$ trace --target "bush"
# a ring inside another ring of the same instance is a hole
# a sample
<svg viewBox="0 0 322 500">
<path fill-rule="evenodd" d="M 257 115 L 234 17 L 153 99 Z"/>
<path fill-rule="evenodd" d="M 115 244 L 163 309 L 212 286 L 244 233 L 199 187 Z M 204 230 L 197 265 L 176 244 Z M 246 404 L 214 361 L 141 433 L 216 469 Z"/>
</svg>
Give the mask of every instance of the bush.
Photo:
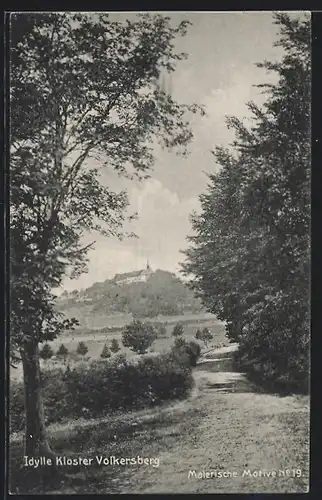
<svg viewBox="0 0 322 500">
<path fill-rule="evenodd" d="M 193 385 L 193 380 L 190 367 L 182 365 L 175 360 L 171 353 L 154 356 L 143 356 L 134 361 L 128 361 L 123 354 L 118 355 L 107 361 L 96 360 L 73 369 L 60 369 L 44 371 L 42 377 L 46 424 L 82 417 L 89 418 L 97 417 L 116 410 L 149 407 L 165 401 L 186 396 Z M 22 430 L 24 426 L 24 399 L 22 383 L 15 383 L 10 386 L 10 426 L 12 431 Z"/>
<path fill-rule="evenodd" d="M 174 342 L 174 346 L 178 348 L 182 347 L 186 345 L 186 342 L 184 338 L 182 337 L 176 337 Z"/>
<path fill-rule="evenodd" d="M 154 404 L 162 401 L 179 397 L 185 397 L 193 385 L 193 379 L 190 367 L 185 366 L 179 363 L 173 358 L 172 353 L 166 353 L 156 356 L 146 356 L 142 358 L 137 365 L 139 370 L 141 379 L 147 390 L 149 397 Z"/>
<path fill-rule="evenodd" d="M 182 336 L 184 332 L 184 328 L 182 324 L 181 323 L 177 323 L 174 327 L 172 332 L 172 336 L 175 337 Z"/>
<path fill-rule="evenodd" d="M 102 351 L 100 355 L 101 358 L 106 359 L 111 357 L 111 353 L 110 350 L 106 344 L 105 344 Z"/>
<path fill-rule="evenodd" d="M 120 349 L 119 344 L 117 340 L 118 339 L 113 338 L 111 342 L 110 351 L 114 353 L 117 353 Z"/>
<path fill-rule="evenodd" d="M 192 341 L 187 344 L 187 350 L 190 357 L 190 360 L 191 366 L 196 366 L 198 358 L 199 358 L 201 353 L 201 349 L 199 344 L 193 341 Z"/>
<path fill-rule="evenodd" d="M 127 360 L 126 354 L 124 353 L 118 353 L 113 359 L 112 361 L 116 366 L 126 364 Z"/>
<path fill-rule="evenodd" d="M 158 324 L 157 329 L 157 333 L 159 338 L 165 338 L 169 335 L 167 335 L 167 330 L 164 324 Z"/>
<path fill-rule="evenodd" d="M 42 380 L 44 404 L 45 420 L 47 425 L 53 423 L 60 422 L 68 419 L 70 415 L 70 409 L 73 403 L 74 394 L 68 391 L 67 380 L 68 374 L 68 370 L 63 368 L 56 368 L 53 370 L 44 370 L 42 374 Z"/>
<path fill-rule="evenodd" d="M 91 365 L 90 369 L 76 369 L 71 372 L 68 382 L 69 392 L 75 394 L 76 412 L 83 408 L 87 411 L 87 415 L 93 417 L 116 409 L 139 408 L 146 406 L 151 406 L 165 400 L 177 397 L 184 396 L 192 385 L 192 379 L 190 370 L 174 362 L 170 356 L 163 355 L 158 357 L 145 357 L 135 362 L 126 362 L 122 364 L 112 363 L 101 364 L 97 362 Z"/>
<path fill-rule="evenodd" d="M 278 390 L 282 380 L 283 387 L 288 387 L 294 391 L 302 390 L 307 393 L 308 384 L 309 364 L 308 348 L 310 340 L 310 331 L 305 321 L 301 324 L 300 319 L 301 315 L 305 320 L 305 313 L 309 314 L 299 306 L 296 313 L 291 311 L 294 306 L 285 300 L 283 310 L 280 304 L 276 305 L 273 301 L 266 303 L 266 307 L 257 311 L 257 317 L 243 329 L 238 351 L 235 356 L 237 366 L 248 373 L 251 378 L 264 385 L 268 385 L 274 389 Z M 275 311 L 275 321 L 272 322 L 273 311 Z M 253 335 L 255 330 L 258 336 Z"/>
<path fill-rule="evenodd" d="M 208 328 L 205 327 L 202 331 L 199 328 L 197 331 L 195 335 L 196 340 L 200 340 L 205 343 L 206 347 L 207 346 L 209 341 L 213 339 L 213 333 L 212 335 Z"/>
<path fill-rule="evenodd" d="M 59 422 L 70 417 L 70 414 L 73 395 L 68 392 L 65 377 L 66 370 L 56 368 L 53 370 L 42 370 L 41 377 L 43 392 L 45 419 L 46 424 Z M 9 424 L 11 432 L 23 431 L 25 424 L 24 389 L 22 382 L 11 382 L 9 390 Z"/>
<path fill-rule="evenodd" d="M 181 364 L 181 365 L 193 367 L 196 366 L 198 358 L 199 358 L 201 353 L 201 349 L 199 344 L 193 341 L 187 342 L 183 339 L 177 338 L 171 351 L 173 356 L 177 363 Z"/>
<path fill-rule="evenodd" d="M 54 354 L 53 350 L 50 345 L 46 343 L 40 351 L 39 354 L 42 359 L 46 360 L 50 359 L 53 355 Z"/>
<path fill-rule="evenodd" d="M 195 334 L 195 338 L 198 340 L 201 340 L 202 334 L 201 330 L 199 329 L 198 328 Z"/>
<path fill-rule="evenodd" d="M 124 346 L 130 348 L 134 352 L 139 354 L 143 354 L 147 352 L 147 350 L 153 343 L 157 337 L 156 332 L 152 324 L 142 322 L 139 320 L 134 320 L 131 324 L 127 325 L 124 330 L 122 336 L 122 342 Z"/>
<path fill-rule="evenodd" d="M 67 347 L 63 344 L 62 343 L 57 351 L 57 356 L 67 356 L 68 352 L 69 352 Z"/>
<path fill-rule="evenodd" d="M 83 341 L 80 341 L 77 347 L 76 353 L 80 355 L 84 356 L 86 355 L 88 351 L 88 347 L 86 345 Z"/>
</svg>

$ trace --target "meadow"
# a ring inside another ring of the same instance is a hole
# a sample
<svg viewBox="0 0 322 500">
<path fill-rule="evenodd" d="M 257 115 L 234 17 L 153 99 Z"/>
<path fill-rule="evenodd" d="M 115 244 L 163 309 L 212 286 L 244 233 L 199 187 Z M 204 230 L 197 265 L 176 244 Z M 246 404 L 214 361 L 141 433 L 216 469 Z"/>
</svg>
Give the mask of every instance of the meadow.
<svg viewBox="0 0 322 500">
<path fill-rule="evenodd" d="M 120 350 L 117 354 L 124 353 L 129 358 L 136 357 L 136 354 L 122 345 L 122 328 L 131 318 L 125 315 L 122 317 L 118 315 L 117 319 L 106 317 L 104 328 L 92 328 L 84 327 L 75 329 L 73 332 L 67 332 L 49 343 L 55 354 L 62 343 L 68 350 L 68 354 L 65 359 L 58 358 L 54 355 L 50 360 L 41 360 L 41 367 L 48 369 L 55 368 L 68 365 L 72 367 L 79 363 L 86 361 L 99 359 L 105 343 L 109 346 L 114 337 L 119 343 Z M 147 352 L 154 353 L 158 353 L 168 351 L 173 344 L 174 340 L 171 334 L 174 326 L 179 322 L 184 325 L 184 336 L 187 341 L 194 340 L 194 336 L 197 330 L 207 327 L 213 335 L 213 340 L 206 346 L 201 343 L 203 350 L 214 347 L 220 347 L 229 343 L 225 335 L 225 328 L 224 323 L 220 322 L 216 317 L 207 313 L 199 314 L 180 316 L 162 316 L 149 320 L 152 324 L 161 323 L 166 327 L 166 336 L 158 337 Z M 15 381 L 22 380 L 22 368 L 20 364 L 15 368 L 10 370 L 10 380 Z M 81 356 L 76 353 L 77 347 L 80 341 L 84 342 L 88 349 L 86 356 Z"/>
</svg>

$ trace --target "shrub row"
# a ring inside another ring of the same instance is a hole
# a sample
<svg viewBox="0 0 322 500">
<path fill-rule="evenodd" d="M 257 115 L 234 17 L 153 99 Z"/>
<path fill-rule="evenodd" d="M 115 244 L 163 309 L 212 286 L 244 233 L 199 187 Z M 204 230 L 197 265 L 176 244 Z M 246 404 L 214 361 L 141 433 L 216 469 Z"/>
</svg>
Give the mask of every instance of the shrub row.
<svg viewBox="0 0 322 500">
<path fill-rule="evenodd" d="M 80 417 L 93 418 L 115 410 L 139 408 L 152 406 L 167 400 L 186 397 L 193 384 L 193 379 L 190 365 L 194 364 L 198 348 L 191 346 L 179 349 L 174 348 L 170 353 L 161 354 L 157 356 L 143 356 L 134 361 L 127 360 L 123 354 L 107 360 L 101 360 L 79 365 L 73 369 L 57 369 L 43 372 L 42 378 L 45 415 L 47 424 Z M 12 383 L 10 389 L 10 425 L 11 431 L 21 431 L 24 427 L 24 400 L 22 383 Z"/>
</svg>

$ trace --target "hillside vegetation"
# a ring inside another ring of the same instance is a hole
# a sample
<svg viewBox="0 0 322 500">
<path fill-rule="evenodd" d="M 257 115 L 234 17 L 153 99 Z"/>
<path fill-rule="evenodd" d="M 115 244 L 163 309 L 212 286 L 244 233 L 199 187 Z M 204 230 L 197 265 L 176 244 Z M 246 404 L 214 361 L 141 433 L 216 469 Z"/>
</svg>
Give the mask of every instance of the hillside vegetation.
<svg viewBox="0 0 322 500">
<path fill-rule="evenodd" d="M 311 39 L 310 16 L 295 20 L 284 13 L 276 13 L 274 23 L 279 26 L 280 36 L 277 45 L 284 49 L 284 55 L 280 62 L 266 61 L 256 65 L 270 72 L 274 72 L 278 79 L 274 85 L 264 83 L 258 86 L 265 90 L 266 100 L 260 108 L 253 102 L 248 103 L 252 118 L 248 124 L 235 117 L 228 118 L 227 125 L 234 133 L 235 139 L 230 149 L 214 148 L 214 157 L 219 168 L 215 174 L 210 174 L 206 193 L 200 195 L 201 213 L 191 217 L 193 234 L 189 239 L 190 246 L 186 252 L 185 273 L 194 277 L 191 284 L 207 309 L 227 324 L 227 336 L 239 344 L 238 365 L 258 380 L 307 391 L 309 384 L 310 316 L 310 184 L 311 159 L 310 118 L 311 58 Z"/>
<path fill-rule="evenodd" d="M 87 316 L 104 315 L 108 316 L 120 314 L 130 315 L 134 317 L 151 318 L 161 315 L 166 316 L 173 316 L 188 313 L 198 313 L 203 311 L 200 301 L 194 297 L 193 292 L 177 277 L 168 271 L 157 270 L 144 282 L 124 284 L 117 284 L 115 280 L 108 280 L 96 283 L 85 290 L 68 293 L 64 293 L 58 303 L 58 308 L 68 316 L 71 314 L 80 320 L 86 311 Z"/>
</svg>

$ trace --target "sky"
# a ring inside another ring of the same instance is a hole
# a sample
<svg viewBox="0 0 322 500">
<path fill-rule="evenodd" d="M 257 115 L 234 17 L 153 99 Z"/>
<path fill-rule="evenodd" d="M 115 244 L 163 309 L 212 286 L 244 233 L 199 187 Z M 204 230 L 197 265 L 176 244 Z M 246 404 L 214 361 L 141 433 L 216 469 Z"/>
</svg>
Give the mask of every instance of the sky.
<svg viewBox="0 0 322 500">
<path fill-rule="evenodd" d="M 192 23 L 186 36 L 177 40 L 176 48 L 189 54 L 188 59 L 179 63 L 176 71 L 172 74 L 171 89 L 173 97 L 180 102 L 190 103 L 194 102 L 204 105 L 207 117 L 193 117 L 192 126 L 194 137 L 189 147 L 189 155 L 186 159 L 155 146 L 155 164 L 149 180 L 138 182 L 122 180 L 115 175 L 108 174 L 103 180 L 117 190 L 127 189 L 130 202 L 130 209 L 138 212 L 139 218 L 128 228 L 137 234 L 138 238 L 130 238 L 120 241 L 116 238 L 109 238 L 96 234 L 87 234 L 84 238 L 84 243 L 97 241 L 89 254 L 88 272 L 75 280 L 66 279 L 58 292 L 87 288 L 94 283 L 112 278 L 116 273 L 123 273 L 144 268 L 148 259 L 152 269 L 162 269 L 179 274 L 184 255 L 180 251 L 189 247 L 186 237 L 192 233 L 189 215 L 194 210 L 199 210 L 199 195 L 206 191 L 208 182 L 207 173 L 214 173 L 219 169 L 211 152 L 215 146 L 229 146 L 233 136 L 226 126 L 225 117 L 231 115 L 246 119 L 250 116 L 245 103 L 251 100 L 261 104 L 265 98 L 254 85 L 274 81 L 274 75 L 256 67 L 254 63 L 266 60 L 279 60 L 282 55 L 281 48 L 272 46 L 278 37 L 278 28 L 273 22 L 272 12 L 205 12 L 197 13 L 163 12 L 177 23 L 186 18 Z M 113 19 L 133 17 L 133 14 L 113 13 Z"/>
</svg>

